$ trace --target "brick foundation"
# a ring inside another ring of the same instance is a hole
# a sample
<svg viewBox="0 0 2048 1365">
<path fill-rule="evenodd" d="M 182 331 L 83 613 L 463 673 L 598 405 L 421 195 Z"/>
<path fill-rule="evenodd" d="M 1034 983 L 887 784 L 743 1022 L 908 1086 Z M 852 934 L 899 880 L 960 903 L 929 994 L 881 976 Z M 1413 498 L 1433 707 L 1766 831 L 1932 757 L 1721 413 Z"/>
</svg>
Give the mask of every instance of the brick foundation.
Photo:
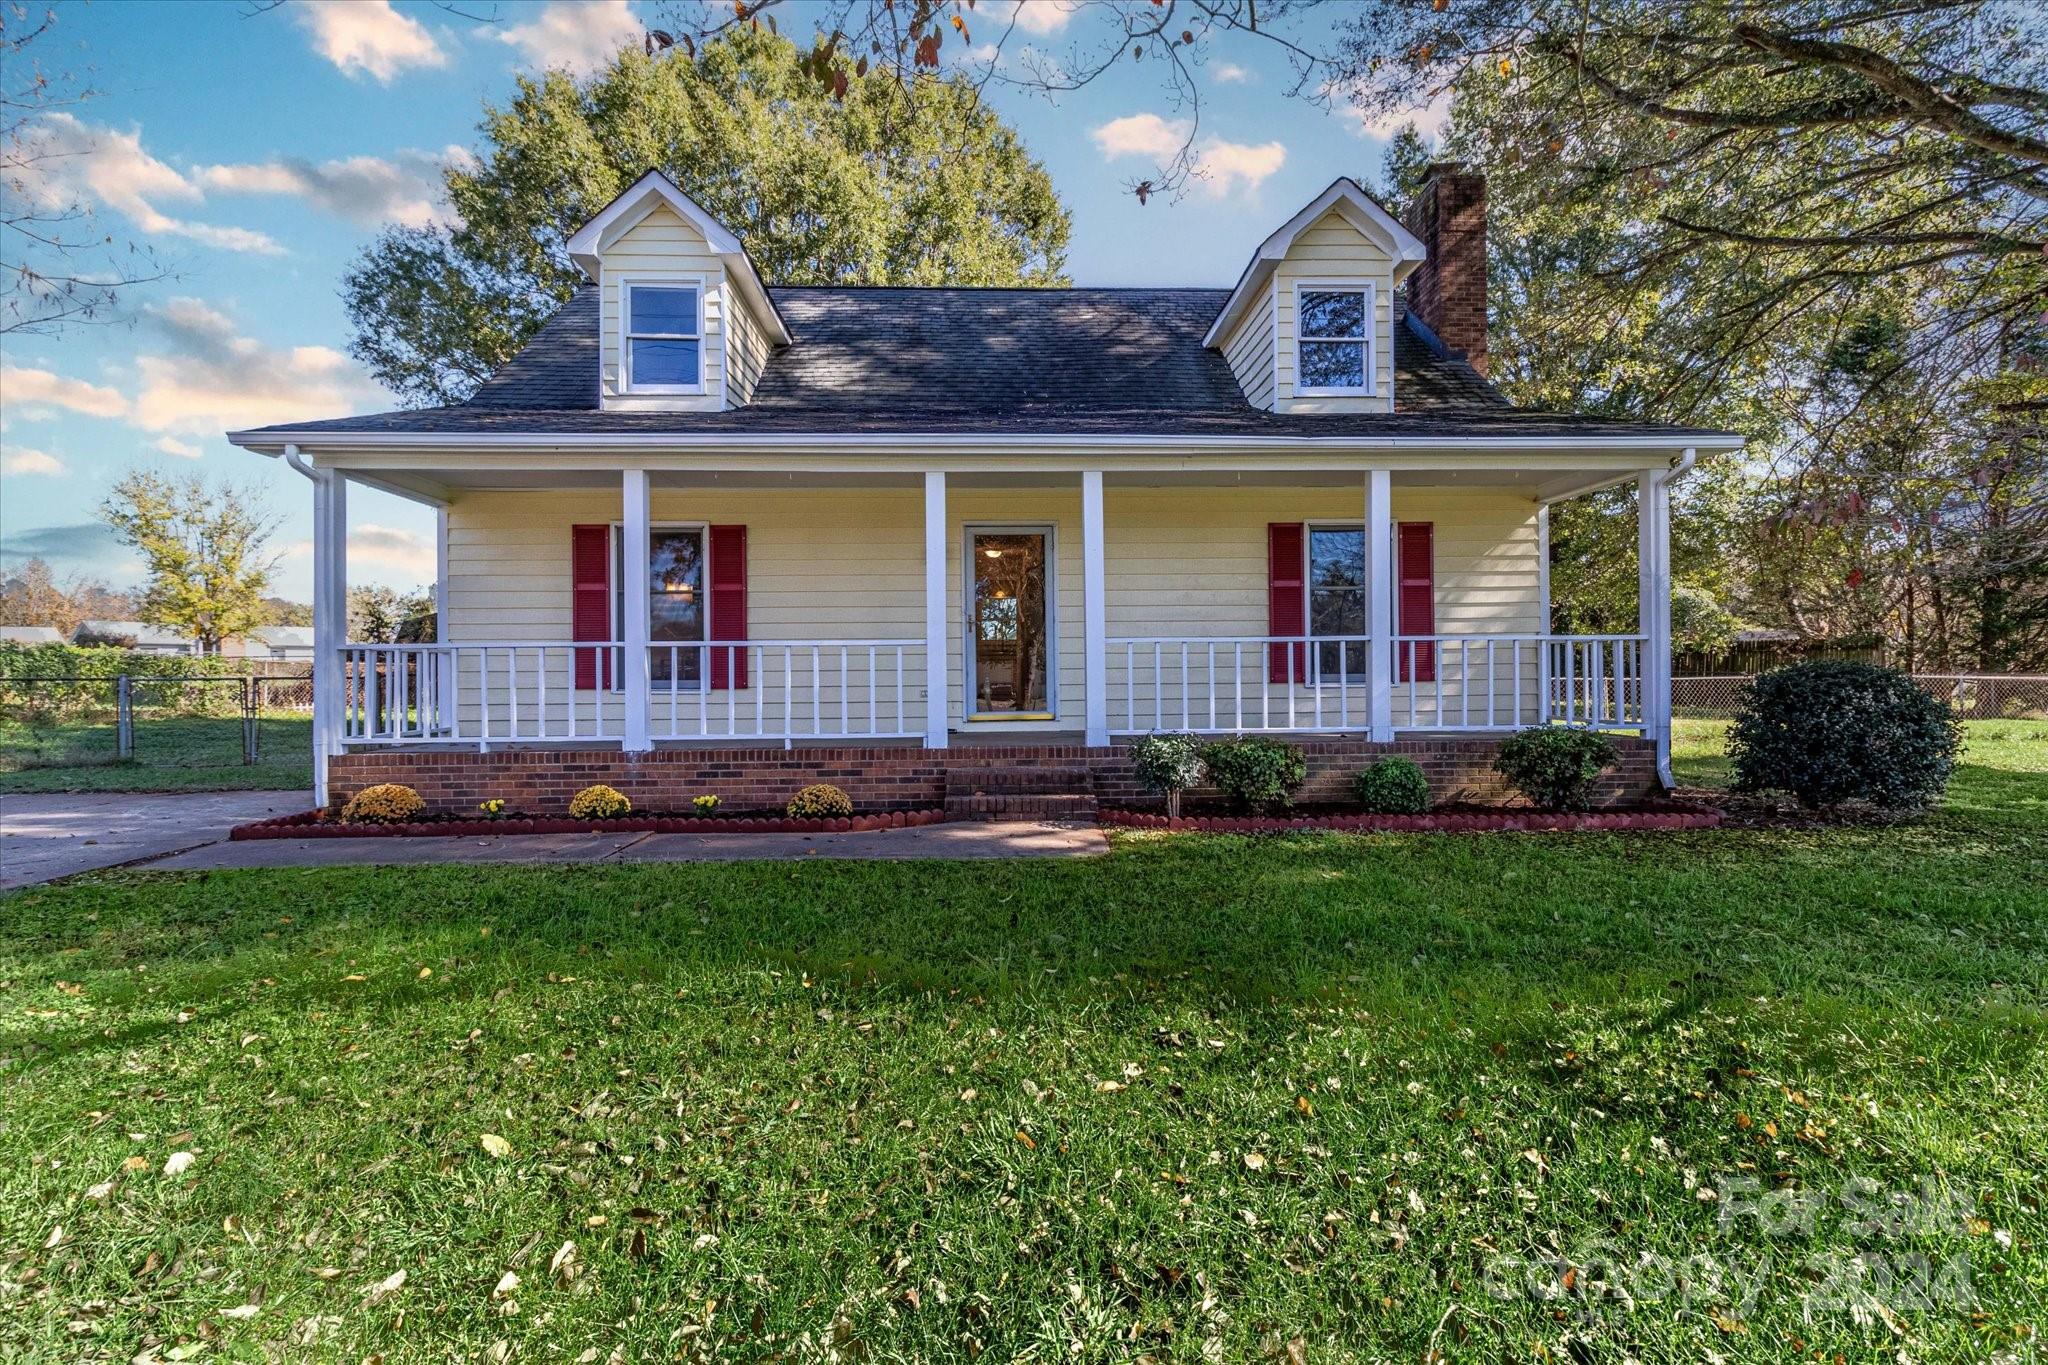
<svg viewBox="0 0 2048 1365">
<path fill-rule="evenodd" d="M 1002 773 L 1014 790 L 1017 776 L 1035 769 L 1063 770 L 1062 776 L 1084 773 L 1096 799 L 1107 805 L 1156 805 L 1158 798 L 1137 783 L 1127 748 L 1054 745 L 948 748 L 871 745 L 825 748 L 674 748 L 633 755 L 607 749 L 511 749 L 482 753 L 470 751 L 368 750 L 340 755 L 329 764 L 330 797 L 337 807 L 366 786 L 395 781 L 417 789 L 432 811 L 470 811 L 483 799 L 501 797 L 514 809 L 546 815 L 563 814 L 573 793 L 597 782 L 617 788 L 640 810 L 687 811 L 692 797 L 715 792 L 730 811 L 780 809 L 800 787 L 818 781 L 844 788 L 861 811 L 935 807 L 949 797 L 948 772 L 954 772 L 953 795 L 958 799 L 965 769 Z M 1352 775 L 1381 755 L 1399 754 L 1422 766 L 1435 802 L 1504 803 L 1512 797 L 1490 766 L 1499 742 L 1492 738 L 1415 737 L 1380 745 L 1352 737 L 1297 740 L 1310 772 L 1296 799 L 1305 802 L 1346 802 Z M 1623 761 L 1601 779 L 1596 805 L 1630 804 L 1655 793 L 1654 750 L 1644 739 L 1615 735 Z"/>
</svg>

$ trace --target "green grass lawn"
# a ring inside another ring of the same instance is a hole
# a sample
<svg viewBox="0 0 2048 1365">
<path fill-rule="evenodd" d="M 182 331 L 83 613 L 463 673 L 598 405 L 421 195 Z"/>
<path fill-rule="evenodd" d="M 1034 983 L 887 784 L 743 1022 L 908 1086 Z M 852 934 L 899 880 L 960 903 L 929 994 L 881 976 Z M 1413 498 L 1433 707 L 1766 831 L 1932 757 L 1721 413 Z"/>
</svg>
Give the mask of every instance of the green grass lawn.
<svg viewBox="0 0 2048 1365">
<path fill-rule="evenodd" d="M 1104 861 L 988 864 L 764 864 L 109 875 L 0 900 L 0 1354 L 42 1359 L 737 1360 L 1422 1361 L 1700 1361 L 2034 1359 L 2048 1315 L 2048 734 L 1976 732 L 1949 811 L 1910 826 L 1641 836 L 1122 836 Z"/>
<path fill-rule="evenodd" d="M 136 716 L 134 760 L 119 761 L 115 726 L 109 718 L 33 728 L 16 720 L 0 720 L 0 792 L 244 790 L 311 788 L 311 719 L 305 712 L 266 712 L 259 718 L 258 763 L 245 766 L 241 717 Z"/>
</svg>

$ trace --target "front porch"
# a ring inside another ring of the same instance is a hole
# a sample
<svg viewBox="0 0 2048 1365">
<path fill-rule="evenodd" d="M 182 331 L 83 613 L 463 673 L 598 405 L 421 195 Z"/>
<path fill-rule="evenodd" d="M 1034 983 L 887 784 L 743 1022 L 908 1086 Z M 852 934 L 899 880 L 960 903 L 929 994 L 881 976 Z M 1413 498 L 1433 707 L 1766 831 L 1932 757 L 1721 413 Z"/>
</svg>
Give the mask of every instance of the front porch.
<svg viewBox="0 0 2048 1365">
<path fill-rule="evenodd" d="M 944 798 L 948 771 L 1042 765 L 1084 768 L 1104 799 L 1137 799 L 1119 740 L 1156 731 L 1294 736 L 1348 775 L 1381 752 L 1438 759 L 1439 799 L 1486 799 L 1497 737 L 1534 724 L 1581 724 L 1638 737 L 1650 786 L 1668 745 L 1667 452 L 1546 451 L 1526 456 L 1208 463 L 1196 456 L 1047 469 L 861 467 L 846 458 L 809 468 L 708 468 L 671 459 L 623 469 L 496 455 L 488 468 L 437 457 L 324 458 L 316 469 L 316 739 L 322 800 L 335 801 L 372 780 L 407 781 L 441 805 L 530 792 L 541 803 L 601 780 L 662 806 L 711 789 L 750 805 L 797 774 L 864 787 L 856 802 L 895 807 Z M 346 570 L 345 498 L 351 480 L 431 501 L 439 507 L 439 639 L 426 645 L 344 641 L 337 625 Z M 1549 501 L 1617 481 L 1642 490 L 1639 629 L 1605 637 L 1550 634 L 1546 532 Z"/>
</svg>

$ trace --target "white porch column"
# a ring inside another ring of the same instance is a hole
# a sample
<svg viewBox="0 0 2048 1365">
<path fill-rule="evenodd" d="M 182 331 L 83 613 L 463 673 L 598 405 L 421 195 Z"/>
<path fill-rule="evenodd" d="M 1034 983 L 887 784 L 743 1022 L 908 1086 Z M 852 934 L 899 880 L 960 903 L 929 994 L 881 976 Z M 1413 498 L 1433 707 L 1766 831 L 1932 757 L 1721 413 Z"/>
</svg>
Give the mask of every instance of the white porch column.
<svg viewBox="0 0 2048 1365">
<path fill-rule="evenodd" d="M 314 690 L 313 761 L 315 805 L 327 805 L 329 758 L 342 752 L 347 703 L 343 651 L 347 642 L 346 565 L 347 522 L 345 477 L 337 470 L 316 467 L 313 471 L 314 613 Z"/>
<path fill-rule="evenodd" d="M 436 508 L 436 578 L 434 589 L 436 626 L 435 643 L 445 645 L 450 641 L 448 618 L 449 557 L 448 508 L 444 505 Z M 457 671 L 451 653 L 437 653 L 432 673 L 436 685 L 434 721 L 435 733 L 452 732 L 457 706 Z"/>
<path fill-rule="evenodd" d="M 946 509 L 946 474 L 942 471 L 925 472 L 925 634 L 927 649 L 926 682 L 926 747 L 947 748 L 949 739 L 947 576 L 946 569 L 947 514 Z"/>
<path fill-rule="evenodd" d="M 1670 766 L 1671 578 L 1669 559 L 1669 473 L 1660 470 L 1638 476 L 1639 632 L 1643 637 L 1642 674 L 1644 735 L 1655 744 L 1658 777 L 1667 789 L 1674 785 Z"/>
<path fill-rule="evenodd" d="M 624 704 L 625 708 L 623 750 L 642 753 L 653 748 L 649 738 L 650 702 L 650 500 L 649 477 L 644 469 L 628 469 L 622 472 L 622 620 Z"/>
<path fill-rule="evenodd" d="M 1551 632 L 1550 546 L 1550 522 L 1551 504 L 1544 502 L 1538 504 L 1536 518 L 1537 534 L 1539 614 L 1538 618 L 1539 634 L 1548 636 Z"/>
<path fill-rule="evenodd" d="M 1085 713 L 1085 744 L 1099 748 L 1109 743 L 1107 694 L 1106 588 L 1103 472 L 1097 469 L 1082 472 L 1082 529 Z"/>
<path fill-rule="evenodd" d="M 1366 558 L 1369 738 L 1377 743 L 1393 740 L 1393 682 L 1395 674 L 1395 527 L 1391 505 L 1391 480 L 1389 470 L 1378 469 L 1367 472 L 1364 511 L 1364 538 Z"/>
</svg>

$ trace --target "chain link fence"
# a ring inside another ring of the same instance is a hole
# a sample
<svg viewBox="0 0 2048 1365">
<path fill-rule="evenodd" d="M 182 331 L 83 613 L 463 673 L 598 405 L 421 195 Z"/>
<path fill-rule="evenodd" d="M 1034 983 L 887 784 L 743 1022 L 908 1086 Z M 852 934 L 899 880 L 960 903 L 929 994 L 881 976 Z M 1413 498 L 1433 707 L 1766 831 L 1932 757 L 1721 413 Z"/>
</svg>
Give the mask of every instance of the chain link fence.
<svg viewBox="0 0 2048 1365">
<path fill-rule="evenodd" d="M 2048 719 L 2048 675 L 1984 674 L 1914 674 L 1915 681 L 1932 695 L 1950 703 L 1962 719 Z M 1698 719 L 1733 719 L 1753 678 L 1749 675 L 1715 675 L 1672 678 L 1673 716 Z"/>
<path fill-rule="evenodd" d="M 110 677 L 84 676 L 0 677 L 0 771 L 130 764 L 145 767 L 200 768 L 310 763 L 312 690 L 310 675 L 121 675 Z"/>
</svg>

